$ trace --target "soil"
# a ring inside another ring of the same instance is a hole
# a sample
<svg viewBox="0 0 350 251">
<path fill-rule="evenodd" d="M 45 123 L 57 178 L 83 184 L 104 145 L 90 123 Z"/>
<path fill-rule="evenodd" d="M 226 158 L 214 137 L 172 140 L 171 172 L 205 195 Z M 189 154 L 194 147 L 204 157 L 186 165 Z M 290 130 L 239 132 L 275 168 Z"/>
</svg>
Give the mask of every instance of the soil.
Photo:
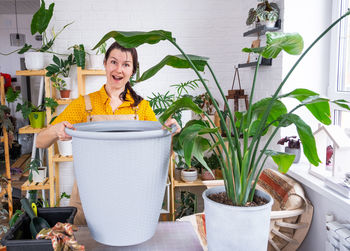
<svg viewBox="0 0 350 251">
<path fill-rule="evenodd" d="M 211 194 L 208 196 L 208 198 L 218 203 L 227 205 L 236 206 L 238 205 L 234 205 L 232 201 L 228 198 L 226 192 L 219 192 L 221 193 L 217 193 Z M 248 202 L 243 206 L 246 207 L 250 207 L 261 206 L 267 204 L 268 202 L 267 200 L 261 197 L 254 195 L 253 201 L 252 202 Z"/>
</svg>

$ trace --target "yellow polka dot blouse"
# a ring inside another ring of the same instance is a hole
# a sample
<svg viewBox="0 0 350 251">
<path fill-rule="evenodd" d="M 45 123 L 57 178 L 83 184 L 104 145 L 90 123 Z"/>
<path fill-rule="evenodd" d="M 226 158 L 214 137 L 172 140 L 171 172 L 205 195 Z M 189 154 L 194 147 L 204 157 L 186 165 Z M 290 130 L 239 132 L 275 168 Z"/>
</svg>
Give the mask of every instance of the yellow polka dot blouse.
<svg viewBox="0 0 350 251">
<path fill-rule="evenodd" d="M 110 99 L 107 94 L 103 85 L 99 91 L 91 93 L 89 95 L 91 101 L 92 109 L 91 115 L 109 115 L 130 114 L 134 114 L 134 111 L 132 105 L 134 101 L 128 90 L 126 97 L 126 100 L 113 113 L 112 109 L 110 105 Z M 59 123 L 63 121 L 67 121 L 72 124 L 87 122 L 88 113 L 86 112 L 85 105 L 84 96 L 80 96 L 71 102 L 66 108 L 52 123 L 53 125 Z M 157 121 L 155 114 L 150 106 L 148 101 L 143 100 L 139 103 L 137 113 L 140 120 Z"/>
</svg>

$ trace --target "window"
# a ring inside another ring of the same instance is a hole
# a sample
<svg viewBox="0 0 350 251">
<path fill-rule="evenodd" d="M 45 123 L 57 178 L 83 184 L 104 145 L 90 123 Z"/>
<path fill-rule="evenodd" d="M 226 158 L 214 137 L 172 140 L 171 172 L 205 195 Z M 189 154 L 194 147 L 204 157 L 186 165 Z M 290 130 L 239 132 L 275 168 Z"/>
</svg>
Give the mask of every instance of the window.
<svg viewBox="0 0 350 251">
<path fill-rule="evenodd" d="M 340 25 L 332 30 L 331 47 L 330 74 L 330 78 L 327 95 L 332 99 L 341 99 L 350 100 L 350 21 L 348 17 L 341 21 Z M 337 106 L 331 106 L 334 120 L 334 124 L 338 125 L 344 128 L 350 128 L 350 112 L 343 110 Z M 333 2 L 333 20 L 337 19 L 344 13 L 345 13 L 350 6 L 350 0 L 337 0 Z"/>
</svg>

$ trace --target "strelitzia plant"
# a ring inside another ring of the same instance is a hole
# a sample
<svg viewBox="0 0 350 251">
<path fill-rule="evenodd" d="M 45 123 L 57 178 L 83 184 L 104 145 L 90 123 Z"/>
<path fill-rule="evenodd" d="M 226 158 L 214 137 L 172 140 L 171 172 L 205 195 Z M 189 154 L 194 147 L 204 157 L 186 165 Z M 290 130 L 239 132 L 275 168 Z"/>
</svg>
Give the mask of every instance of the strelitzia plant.
<svg viewBox="0 0 350 251">
<path fill-rule="evenodd" d="M 292 55 L 302 54 L 284 78 L 272 96 L 253 103 L 256 82 L 259 66 L 257 62 L 250 95 L 250 105 L 248 111 L 234 114 L 231 110 L 221 86 L 208 62 L 208 58 L 185 54 L 169 31 L 158 30 L 147 32 L 130 32 L 112 31 L 106 34 L 95 47 L 96 48 L 108 39 L 113 38 L 121 45 L 128 48 L 136 47 L 145 43 L 154 44 L 166 39 L 180 51 L 182 55 L 167 56 L 158 64 L 145 72 L 142 76 L 151 77 L 164 66 L 169 65 L 176 68 L 192 68 L 207 92 L 221 120 L 225 121 L 211 92 L 201 74 L 206 66 L 211 74 L 223 100 L 228 110 L 228 125 L 222 122 L 222 130 L 229 136 L 232 131 L 233 137 L 222 137 L 218 129 L 208 115 L 195 104 L 191 98 L 185 97 L 174 102 L 163 114 L 158 120 L 162 123 L 179 109 L 189 109 L 198 114 L 203 114 L 208 118 L 209 122 L 201 120 L 190 120 L 173 140 L 174 148 L 182 152 L 188 166 L 193 156 L 208 170 L 210 170 L 203 158 L 204 152 L 211 151 L 218 156 L 221 167 L 227 196 L 231 199 L 234 205 L 243 206 L 254 198 L 258 175 L 262 171 L 267 158 L 272 157 L 281 172 L 286 173 L 296 156 L 274 151 L 268 149 L 272 139 L 280 128 L 295 125 L 302 144 L 304 153 L 310 163 L 316 166 L 321 162 L 318 156 L 315 141 L 310 126 L 294 113 L 299 107 L 306 107 L 317 120 L 326 125 L 331 124 L 330 113 L 330 102 L 350 111 L 349 102 L 342 100 L 332 100 L 322 97 L 318 93 L 305 89 L 296 89 L 289 93 L 281 95 L 280 91 L 295 68 L 315 44 L 333 27 L 345 17 L 350 14 L 349 10 L 325 30 L 303 53 L 303 39 L 298 33 L 278 33 L 274 32 L 266 34 L 266 46 L 254 49 L 248 48 L 243 49 L 244 52 L 253 52 L 259 54 L 259 62 L 262 57 L 275 59 L 282 50 Z M 288 111 L 282 100 L 286 98 L 295 98 L 301 103 L 289 111 Z M 208 133 L 212 140 L 202 137 Z M 243 144 L 239 140 L 239 135 L 243 135 Z M 262 137 L 266 137 L 266 143 L 262 144 Z M 274 126 L 270 134 L 265 133 Z M 249 143 L 247 138 L 251 138 Z"/>
</svg>

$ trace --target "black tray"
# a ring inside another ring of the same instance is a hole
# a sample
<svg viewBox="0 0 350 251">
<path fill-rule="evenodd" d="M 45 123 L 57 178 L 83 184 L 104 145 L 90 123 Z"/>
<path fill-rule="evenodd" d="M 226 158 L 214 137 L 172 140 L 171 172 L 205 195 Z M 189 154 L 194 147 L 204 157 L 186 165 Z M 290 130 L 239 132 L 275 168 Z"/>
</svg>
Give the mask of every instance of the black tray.
<svg viewBox="0 0 350 251">
<path fill-rule="evenodd" d="M 1 240 L 1 245 L 6 246 L 8 251 L 48 251 L 53 250 L 51 240 L 34 240 L 31 235 L 29 227 L 30 223 L 30 217 L 24 212 L 19 218 L 15 224 L 4 236 Z M 55 208 L 38 208 L 38 215 L 46 220 L 52 228 L 57 222 L 68 223 L 73 223 L 75 215 L 77 211 L 76 207 L 59 207 Z"/>
</svg>

